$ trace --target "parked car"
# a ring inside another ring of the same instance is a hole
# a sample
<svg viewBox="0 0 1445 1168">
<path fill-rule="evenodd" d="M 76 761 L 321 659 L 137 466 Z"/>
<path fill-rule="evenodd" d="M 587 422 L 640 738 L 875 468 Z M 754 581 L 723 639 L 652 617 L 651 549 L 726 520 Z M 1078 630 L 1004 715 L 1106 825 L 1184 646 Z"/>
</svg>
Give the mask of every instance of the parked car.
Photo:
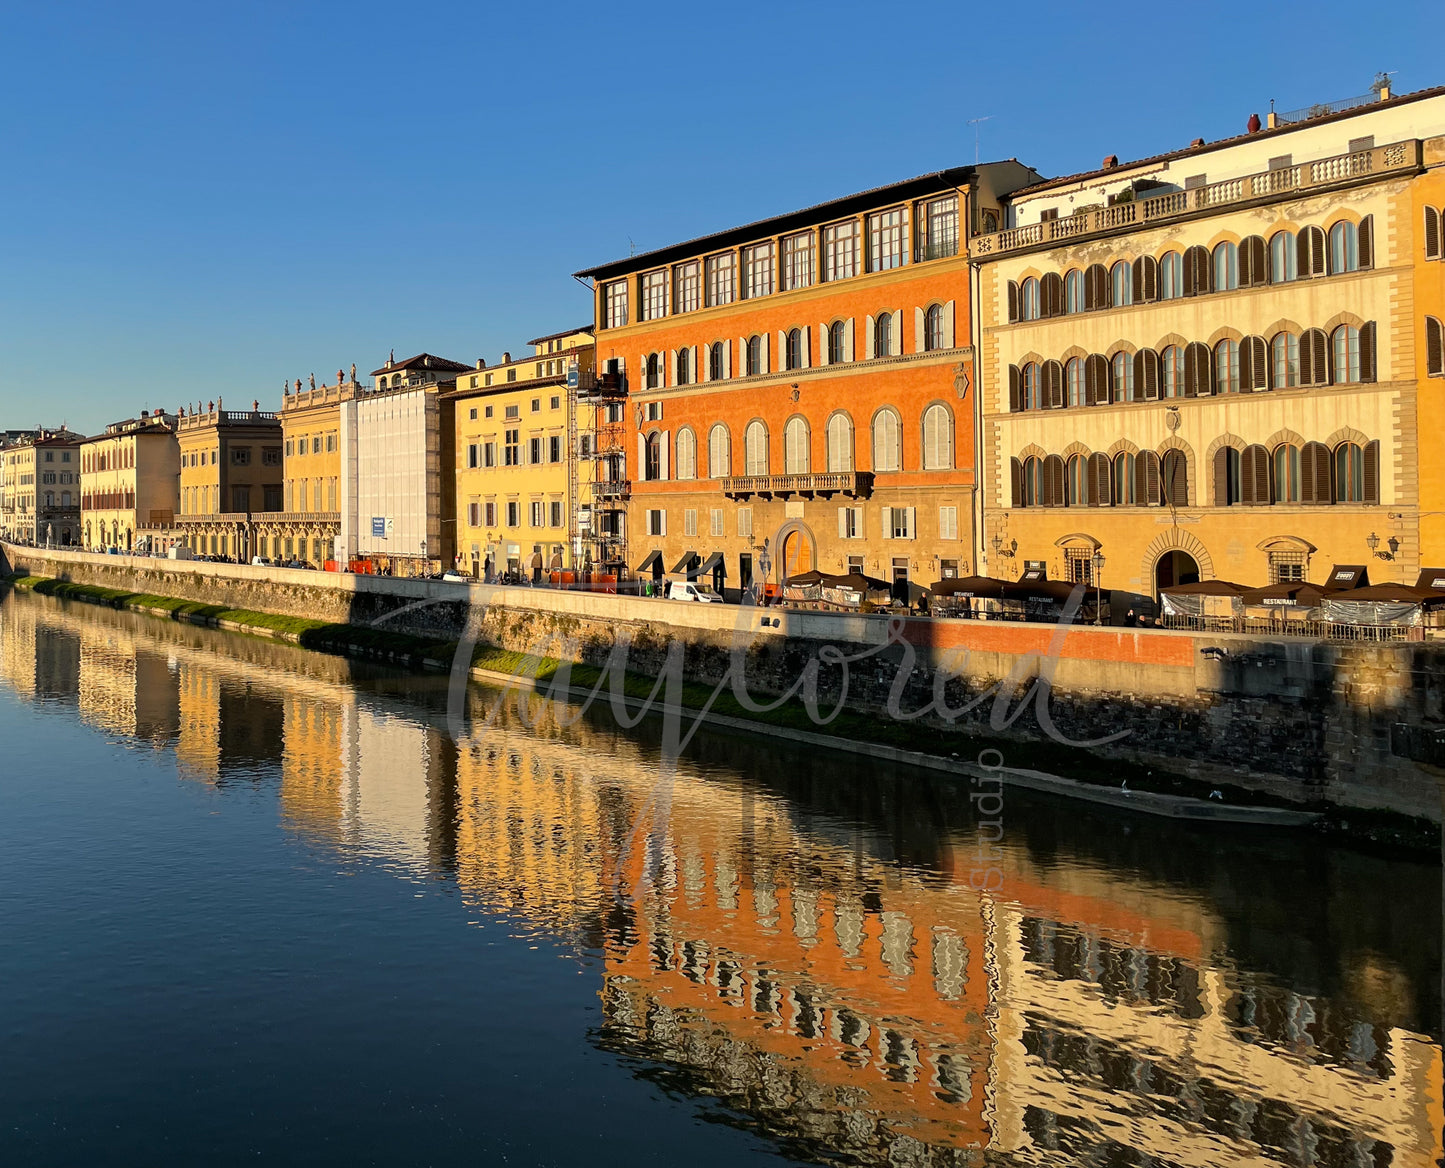
<svg viewBox="0 0 1445 1168">
<path fill-rule="evenodd" d="M 667 581 L 663 593 L 665 599 L 713 603 L 723 603 L 723 598 L 706 584 L 684 581 Z"/>
<path fill-rule="evenodd" d="M 456 571 L 450 570 L 442 574 L 441 579 L 446 582 L 469 584 L 472 582 L 471 577 Z"/>
<path fill-rule="evenodd" d="M 259 556 L 254 556 L 251 561 L 251 566 L 272 566 L 272 561 L 269 557 Z"/>
</svg>

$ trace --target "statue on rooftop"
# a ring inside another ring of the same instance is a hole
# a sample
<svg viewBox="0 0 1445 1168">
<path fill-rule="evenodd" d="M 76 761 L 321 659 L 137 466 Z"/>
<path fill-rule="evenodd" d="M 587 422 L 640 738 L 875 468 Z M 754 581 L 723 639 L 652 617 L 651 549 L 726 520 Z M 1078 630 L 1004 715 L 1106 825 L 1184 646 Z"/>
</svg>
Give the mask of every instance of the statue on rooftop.
<svg viewBox="0 0 1445 1168">
<path fill-rule="evenodd" d="M 309 375 L 309 384 L 310 390 L 314 391 L 316 388 L 316 384 L 314 372 Z"/>
<path fill-rule="evenodd" d="M 354 383 L 356 380 L 356 376 L 357 368 L 355 363 L 353 362 L 350 367 L 350 381 Z"/>
<path fill-rule="evenodd" d="M 302 384 L 299 376 L 295 381 L 295 390 L 298 395 L 301 392 Z"/>
</svg>

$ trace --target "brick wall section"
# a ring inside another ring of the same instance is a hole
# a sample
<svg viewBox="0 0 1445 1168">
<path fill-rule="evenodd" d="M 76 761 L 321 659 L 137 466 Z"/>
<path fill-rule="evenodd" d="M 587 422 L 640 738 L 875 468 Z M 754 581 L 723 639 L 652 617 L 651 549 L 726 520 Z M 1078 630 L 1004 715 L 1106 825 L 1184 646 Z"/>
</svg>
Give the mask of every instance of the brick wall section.
<svg viewBox="0 0 1445 1168">
<path fill-rule="evenodd" d="M 1128 737 L 1097 752 L 1300 799 L 1324 798 L 1346 806 L 1378 807 L 1440 819 L 1441 799 L 1436 769 L 1391 752 L 1400 727 L 1445 726 L 1445 646 L 1426 643 L 1368 646 L 1161 631 L 1077 628 L 1061 632 L 1049 625 L 956 621 L 905 621 L 894 629 L 916 656 L 900 704 L 908 712 L 929 704 L 940 668 L 950 675 L 944 690 L 950 706 L 963 706 L 1006 678 L 1020 679 L 1008 692 L 1021 698 L 1057 640 L 1047 717 L 1071 741 L 1085 741 L 1128 730 Z M 477 603 L 481 642 L 519 651 L 535 650 L 601 665 L 624 632 L 630 640 L 628 668 L 651 676 L 662 668 L 671 645 L 681 641 L 688 677 L 713 683 L 727 675 L 735 644 L 741 646 L 749 691 L 761 698 L 790 688 L 825 644 L 862 659 L 848 667 L 848 706 L 883 715 L 906 647 L 887 643 L 890 623 L 883 617 L 805 612 L 782 612 L 780 627 L 761 628 L 759 613 L 741 608 L 531 589 L 471 589 L 431 582 L 0 547 L 0 555 L 36 574 L 267 611 L 454 638 Z M 991 698 L 955 721 L 957 729 L 1024 741 L 1044 738 L 1034 703 L 1003 731 L 990 727 Z M 819 703 L 825 710 L 840 692 L 842 675 L 837 668 L 819 670 Z M 1225 650 L 1222 660 L 1202 655 L 1205 647 Z"/>
</svg>

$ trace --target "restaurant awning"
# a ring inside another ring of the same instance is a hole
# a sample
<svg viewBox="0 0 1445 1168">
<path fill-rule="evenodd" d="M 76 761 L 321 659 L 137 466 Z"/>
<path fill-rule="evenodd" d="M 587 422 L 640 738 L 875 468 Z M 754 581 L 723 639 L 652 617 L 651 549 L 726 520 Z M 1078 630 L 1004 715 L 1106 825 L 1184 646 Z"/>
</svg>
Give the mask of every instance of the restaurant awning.
<svg viewBox="0 0 1445 1168">
<path fill-rule="evenodd" d="M 1002 598 L 1006 600 L 1018 600 L 1026 602 L 1061 604 L 1067 603 L 1076 587 L 1084 587 L 1084 599 L 1094 597 L 1097 590 L 1090 586 L 1082 586 L 1063 581 L 1052 581 L 1040 579 L 1023 579 L 1014 583 L 1006 583 L 1002 591 Z"/>
<path fill-rule="evenodd" d="M 886 581 L 868 576 L 856 571 L 841 575 L 823 575 L 821 582 L 825 588 L 844 588 L 864 593 L 869 592 L 891 591 L 891 585 Z"/>
<path fill-rule="evenodd" d="M 936 582 L 929 589 L 935 597 L 955 596 L 982 599 L 996 599 L 1002 596 L 1006 581 L 984 576 L 969 576 L 944 579 Z"/>
<path fill-rule="evenodd" d="M 815 569 L 805 571 L 789 575 L 785 580 L 788 585 L 803 587 L 808 587 L 820 584 L 824 578 L 824 574 Z"/>
<path fill-rule="evenodd" d="M 1166 587 L 1160 592 L 1170 595 L 1193 596 L 1239 596 L 1249 590 L 1247 586 L 1227 581 L 1215 579 Z"/>
<path fill-rule="evenodd" d="M 662 559 L 662 554 L 660 549 L 654 549 L 635 570 L 637 573 L 642 574 L 652 571 L 655 566 L 660 566 Z"/>
<path fill-rule="evenodd" d="M 1324 587 L 1326 591 L 1332 591 L 1344 589 L 1355 589 L 1369 586 L 1368 569 L 1366 565 L 1336 565 L 1328 578 Z"/>
<path fill-rule="evenodd" d="M 689 549 L 673 568 L 671 573 L 676 574 L 690 571 L 698 557 L 698 553 L 694 550 Z"/>
<path fill-rule="evenodd" d="M 1445 568 L 1424 568 L 1420 572 L 1415 587 L 1445 591 Z"/>
<path fill-rule="evenodd" d="M 1247 591 L 1241 595 L 1241 603 L 1248 607 L 1262 606 L 1269 607 L 1317 607 L 1325 594 L 1325 589 L 1320 586 L 1302 582 L 1285 582 Z"/>
<path fill-rule="evenodd" d="M 726 577 L 726 572 L 724 556 L 722 552 L 714 552 L 704 561 L 697 571 L 698 575 L 703 576 L 718 573 Z"/>
</svg>

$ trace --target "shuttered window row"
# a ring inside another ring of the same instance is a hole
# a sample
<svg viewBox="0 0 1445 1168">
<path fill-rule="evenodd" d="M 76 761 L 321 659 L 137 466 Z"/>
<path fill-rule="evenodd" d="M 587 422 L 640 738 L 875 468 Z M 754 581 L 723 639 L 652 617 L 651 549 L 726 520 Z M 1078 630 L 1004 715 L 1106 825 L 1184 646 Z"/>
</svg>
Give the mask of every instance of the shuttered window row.
<svg viewBox="0 0 1445 1168">
<path fill-rule="evenodd" d="M 1253 235 L 1237 243 L 1223 241 L 1211 250 L 1201 246 L 1116 262 L 1107 268 L 1101 264 L 1007 283 L 1008 319 L 1010 323 L 1261 286 L 1373 268 L 1373 216 L 1367 216 L 1358 224 L 1343 220 L 1329 227 L 1308 226 L 1297 234 L 1280 230 L 1268 239 Z M 1441 213 L 1427 207 L 1425 229 L 1427 258 L 1439 258 L 1441 251 Z"/>
<path fill-rule="evenodd" d="M 1316 386 L 1376 382 L 1377 335 L 1374 321 L 1359 329 L 1343 324 L 1330 333 L 1314 328 L 1299 336 L 1282 332 L 1268 339 L 1256 336 L 1218 342 L 1213 348 L 1200 342 L 1114 355 L 1112 359 L 1097 355 L 1072 359 L 1066 364 L 1052 360 L 1009 367 L 1009 412 L 1211 396 L 1221 394 Z M 1440 338 L 1439 322 L 1435 322 L 1435 337 Z"/>
<path fill-rule="evenodd" d="M 1324 443 L 1282 444 L 1271 450 L 1258 444 L 1241 449 L 1225 447 L 1215 453 L 1213 468 L 1213 501 L 1216 506 L 1261 506 L 1277 504 L 1321 505 L 1336 504 L 1379 504 L 1379 444 L 1376 440 L 1362 445 L 1350 442 L 1338 444 L 1332 452 Z"/>
<path fill-rule="evenodd" d="M 1191 505 L 1187 457 L 1179 450 L 1168 450 L 1162 456 L 1148 451 L 1139 454 L 1121 453 L 1112 459 L 1101 453 L 1072 455 L 1067 459 L 1057 455 L 1011 459 L 1012 495 L 1014 507 L 1147 506 L 1187 507 Z"/>
</svg>

